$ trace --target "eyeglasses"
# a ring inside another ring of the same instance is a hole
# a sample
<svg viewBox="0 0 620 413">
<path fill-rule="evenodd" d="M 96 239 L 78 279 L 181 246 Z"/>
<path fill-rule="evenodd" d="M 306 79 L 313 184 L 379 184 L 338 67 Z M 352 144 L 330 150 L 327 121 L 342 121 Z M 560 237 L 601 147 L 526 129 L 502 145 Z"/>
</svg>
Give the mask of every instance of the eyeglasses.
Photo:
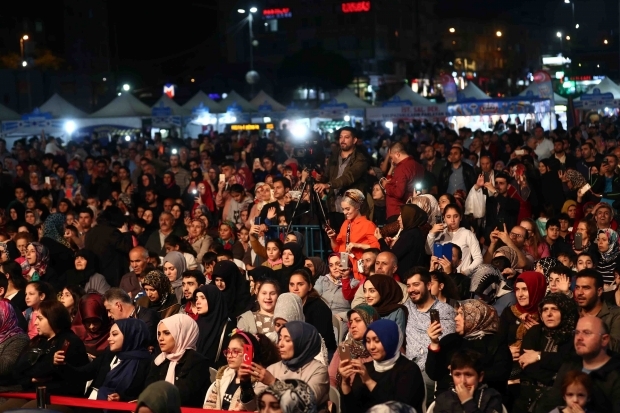
<svg viewBox="0 0 620 413">
<path fill-rule="evenodd" d="M 223 355 L 226 357 L 238 357 L 239 355 L 243 354 L 243 350 L 235 349 L 226 349 L 223 351 Z"/>
<path fill-rule="evenodd" d="M 601 336 L 606 335 L 603 333 L 595 333 L 591 331 L 587 330 L 579 331 L 581 330 L 573 330 L 572 333 L 575 337 L 582 335 L 586 337 L 590 337 L 595 334 L 597 334 Z"/>
<path fill-rule="evenodd" d="M 524 235 L 516 233 L 511 232 L 510 234 L 509 232 L 509 236 L 512 238 L 523 238 L 524 236 Z"/>
</svg>

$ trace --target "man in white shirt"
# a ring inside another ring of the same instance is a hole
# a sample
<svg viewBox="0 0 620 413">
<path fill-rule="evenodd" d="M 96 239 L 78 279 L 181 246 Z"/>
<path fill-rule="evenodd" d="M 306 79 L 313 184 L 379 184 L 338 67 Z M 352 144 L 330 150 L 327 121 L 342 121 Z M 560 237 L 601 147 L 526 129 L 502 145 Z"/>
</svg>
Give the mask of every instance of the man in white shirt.
<svg viewBox="0 0 620 413">
<path fill-rule="evenodd" d="M 537 126 L 534 130 L 534 137 L 536 138 L 537 144 L 536 149 L 534 150 L 537 156 L 539 161 L 548 158 L 553 154 L 554 146 L 551 140 L 545 138 L 544 134 L 544 130 L 541 126 Z"/>
</svg>

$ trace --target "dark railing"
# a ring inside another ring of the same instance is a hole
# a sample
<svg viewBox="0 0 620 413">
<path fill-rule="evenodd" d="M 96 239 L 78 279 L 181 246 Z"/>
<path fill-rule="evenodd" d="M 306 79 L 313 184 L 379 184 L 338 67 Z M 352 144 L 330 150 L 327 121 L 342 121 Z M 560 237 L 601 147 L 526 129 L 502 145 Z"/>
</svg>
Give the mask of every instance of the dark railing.
<svg viewBox="0 0 620 413">
<path fill-rule="evenodd" d="M 324 230 L 320 225 L 292 225 L 291 230 L 300 232 L 305 238 L 304 254 L 309 257 L 317 256 L 326 259 L 331 250 L 331 246 Z M 280 239 L 284 239 L 288 227 L 284 226 L 271 226 L 272 230 L 277 232 Z"/>
</svg>

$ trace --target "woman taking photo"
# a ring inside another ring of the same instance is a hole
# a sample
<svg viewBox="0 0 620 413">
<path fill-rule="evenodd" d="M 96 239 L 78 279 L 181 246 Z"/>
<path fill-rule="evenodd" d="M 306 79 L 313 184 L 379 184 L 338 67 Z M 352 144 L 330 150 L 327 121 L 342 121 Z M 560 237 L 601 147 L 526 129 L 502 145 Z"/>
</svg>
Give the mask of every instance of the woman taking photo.
<svg viewBox="0 0 620 413">
<path fill-rule="evenodd" d="M 217 369 L 227 363 L 222 354 L 222 350 L 227 348 L 230 338 L 231 333 L 236 326 L 235 320 L 229 318 L 227 306 L 224 295 L 215 285 L 211 284 L 201 286 L 194 291 L 194 298 L 198 315 L 197 324 L 200 332 L 197 343 L 197 352 L 207 359 L 208 367 Z"/>
<path fill-rule="evenodd" d="M 167 253 L 164 258 L 163 269 L 164 273 L 167 277 L 171 284 L 172 290 L 178 301 L 180 303 L 183 298 L 182 275 L 186 270 L 186 261 L 182 253 L 176 251 L 172 251 Z"/>
<path fill-rule="evenodd" d="M 137 304 L 143 307 L 149 308 L 157 312 L 162 320 L 179 312 L 180 305 L 175 294 L 173 293 L 172 286 L 167 276 L 158 270 L 152 270 L 147 273 L 142 282 L 142 286 L 145 292 L 145 296 L 141 297 L 137 300 Z"/>
<path fill-rule="evenodd" d="M 263 367 L 276 363 L 280 360 L 279 352 L 275 345 L 264 335 L 255 336 L 238 329 L 231 338 L 228 347 L 223 353 L 227 361 L 227 365 L 219 369 L 217 373 L 215 382 L 212 383 L 207 392 L 203 408 L 228 411 L 240 411 L 244 409 L 241 402 L 241 384 L 240 368 L 244 360 L 244 346 L 251 346 L 253 356 L 252 361 Z"/>
<path fill-rule="evenodd" d="M 364 338 L 368 326 L 373 322 L 378 320 L 379 316 L 374 307 L 367 304 L 361 304 L 347 312 L 349 327 L 349 331 L 348 338 L 341 344 L 347 347 L 351 355 L 351 359 L 358 359 L 363 363 L 372 361 L 372 357 L 366 348 Z M 338 371 L 341 361 L 340 356 L 340 352 L 335 352 L 328 369 L 331 385 L 339 389 L 342 377 Z"/>
<path fill-rule="evenodd" d="M 583 252 L 588 253 L 593 256 L 597 253 L 598 249 L 596 244 L 597 232 L 596 224 L 591 220 L 583 219 L 578 222 L 573 241 L 573 250 L 576 255 L 578 255 Z M 581 236 L 581 247 L 579 244 L 578 237 Z"/>
<path fill-rule="evenodd" d="M 251 366 L 242 363 L 240 373 L 244 378 L 241 382 L 241 400 L 245 411 L 256 411 L 257 394 L 261 394 L 267 386 L 271 386 L 278 381 L 289 379 L 296 379 L 304 381 L 313 391 L 316 397 L 318 409 L 325 409 L 329 394 L 329 380 L 327 367 L 314 359 L 315 355 L 320 352 L 321 342 L 319 333 L 312 325 L 299 321 L 289 321 L 280 329 L 278 346 L 281 359 L 282 360 L 265 368 L 254 362 Z M 256 384 L 252 388 L 251 378 L 257 380 Z"/>
<path fill-rule="evenodd" d="M 516 400 L 513 408 L 513 412 L 528 412 L 533 403 L 545 392 L 550 391 L 562 363 L 575 354 L 573 333 L 579 317 L 578 308 L 574 300 L 561 293 L 552 293 L 543 298 L 538 307 L 541 322 L 531 327 L 524 336 L 521 347 L 521 354 L 518 361 L 522 369 L 520 394 Z"/>
<path fill-rule="evenodd" d="M 314 288 L 329 307 L 333 314 L 342 320 L 346 319 L 346 313 L 351 309 L 351 303 L 343 297 L 342 288 L 342 278 L 347 277 L 351 274 L 349 269 L 342 269 L 340 263 L 340 253 L 332 253 L 328 256 L 329 274 L 318 277 L 314 284 Z"/>
<path fill-rule="evenodd" d="M 78 397 L 83 395 L 86 382 L 74 376 L 70 377 L 63 377 L 53 364 L 54 352 L 65 348 L 65 361 L 78 368 L 85 365 L 89 362 L 83 342 L 71 331 L 71 322 L 68 312 L 61 303 L 55 300 L 42 302 L 37 315 L 36 325 L 39 335 L 33 339 L 19 357 L 13 369 L 14 382 L 19 383 L 23 392 L 34 392 L 39 385 L 44 384 L 48 395 L 60 395 Z M 4 404 L 0 405 L 0 412 L 21 408 L 37 408 L 36 400 L 29 401 L 22 399 L 8 399 Z M 50 405 L 46 406 L 53 410 L 67 410 L 60 407 Z"/>
<path fill-rule="evenodd" d="M 391 251 L 398 259 L 398 267 L 399 273 L 404 274 L 411 268 L 428 264 L 424 240 L 427 234 L 421 227 L 428 225 L 428 214 L 415 204 L 406 204 L 401 206 L 401 213 L 398 217 L 398 222 L 400 226 L 400 231 L 389 243 L 382 237 L 379 229 L 375 230 L 375 235 L 379 241 L 382 251 Z"/>
<path fill-rule="evenodd" d="M 67 271 L 67 286 L 71 286 L 78 287 L 87 292 L 96 292 L 102 295 L 110 288 L 110 286 L 103 275 L 97 272 L 97 256 L 89 250 L 81 249 L 76 253 L 74 261 L 74 269 Z"/>
<path fill-rule="evenodd" d="M 157 381 L 163 380 L 177 387 L 181 396 L 181 405 L 189 407 L 201 407 L 209 384 L 208 361 L 195 350 L 199 334 L 197 323 L 185 314 L 176 314 L 159 322 L 157 330 L 158 341 L 161 352 L 155 359 L 151 365 L 149 373 L 145 383 L 145 387 Z"/>
<path fill-rule="evenodd" d="M 0 301 L 0 360 L 3 360 L 0 364 L 0 392 L 19 391 L 20 387 L 15 382 L 13 375 L 13 369 L 22 351 L 29 343 L 29 337 L 18 325 L 18 319 L 15 310 L 9 301 Z M 7 400 L 0 398 L 0 404 Z"/>
<path fill-rule="evenodd" d="M 384 275 L 373 275 L 366 280 L 363 285 L 364 296 L 367 303 L 375 308 L 381 318 L 391 320 L 395 322 L 403 332 L 406 331 L 406 326 L 408 315 L 408 310 L 404 305 L 400 304 L 403 299 L 403 292 L 399 285 L 392 277 Z"/>
<path fill-rule="evenodd" d="M 333 252 L 347 252 L 353 255 L 353 263 L 361 259 L 364 250 L 370 248 L 380 248 L 380 245 L 375 235 L 376 226 L 360 213 L 360 208 L 365 201 L 365 197 L 363 193 L 356 189 L 346 190 L 342 198 L 341 207 L 345 216 L 345 221 L 337 234 L 334 229 L 327 227 L 327 235 L 330 239 Z M 354 267 L 353 271 L 356 278 L 361 280 L 361 276 Z"/>
<path fill-rule="evenodd" d="M 296 271 L 291 275 L 289 283 L 289 292 L 293 293 L 299 296 L 303 304 L 303 311 L 306 323 L 313 325 L 325 341 L 325 344 L 329 353 L 333 353 L 336 349 L 337 345 L 332 322 L 332 312 L 316 290 L 312 286 L 310 273 L 305 267 Z"/>
<path fill-rule="evenodd" d="M 472 350 L 481 354 L 484 361 L 485 382 L 491 387 L 504 394 L 506 386 L 512 367 L 512 355 L 506 346 L 497 346 L 495 336 L 498 330 L 499 319 L 494 308 L 479 300 L 470 299 L 461 301 L 455 317 L 455 332 L 442 336 L 442 329 L 440 323 L 431 323 L 427 331 L 431 342 L 426 360 L 425 371 L 430 379 L 437 382 L 436 395 L 449 389 L 452 381 L 448 367 L 455 352 L 459 350 Z"/>
<path fill-rule="evenodd" d="M 273 280 L 266 280 L 261 281 L 257 293 L 257 297 L 258 311 L 247 311 L 240 316 L 237 322 L 237 328 L 251 334 L 267 334 L 274 331 L 273 322 L 274 309 L 280 293 L 279 284 Z"/>
<path fill-rule="evenodd" d="M 55 352 L 53 360 L 58 369 L 63 377 L 74 377 L 91 383 L 86 392 L 86 397 L 91 400 L 116 401 L 128 401 L 135 400 L 143 389 L 151 361 L 151 355 L 147 349 L 149 338 L 148 328 L 142 320 L 131 318 L 115 321 L 110 331 L 108 341 L 109 345 L 104 352 L 90 363 L 80 367 L 76 367 L 65 362 L 65 351 L 61 350 Z"/>
<path fill-rule="evenodd" d="M 403 335 L 396 323 L 390 320 L 381 319 L 368 325 L 364 338 L 365 346 L 372 358 L 371 362 L 363 363 L 360 359 L 344 360 L 340 362 L 339 371 L 342 377 L 340 385 L 345 411 L 354 412 L 366 411 L 373 406 L 390 401 L 397 401 L 411 406 L 422 413 L 422 404 L 425 398 L 424 380 L 417 364 L 401 355 L 400 349 L 403 343 Z"/>
<path fill-rule="evenodd" d="M 95 293 L 91 293 L 85 295 L 80 301 L 78 307 L 78 311 L 72 323 L 72 329 L 77 336 L 84 342 L 89 358 L 94 359 L 102 354 L 108 346 L 108 339 L 111 326 L 111 322 L 108 316 L 108 313 L 103 303 L 103 297 L 99 294 Z"/>
<path fill-rule="evenodd" d="M 460 208 L 454 204 L 449 204 L 443 210 L 443 223 L 435 224 L 430 231 L 426 240 L 426 252 L 432 255 L 434 244 L 439 243 L 439 244 L 452 243 L 458 245 L 461 249 L 461 264 L 457 267 L 457 272 L 469 276 L 477 266 L 483 263 L 483 257 L 480 250 L 480 245 L 478 240 L 475 235 L 470 230 L 460 227 L 462 216 Z"/>
</svg>

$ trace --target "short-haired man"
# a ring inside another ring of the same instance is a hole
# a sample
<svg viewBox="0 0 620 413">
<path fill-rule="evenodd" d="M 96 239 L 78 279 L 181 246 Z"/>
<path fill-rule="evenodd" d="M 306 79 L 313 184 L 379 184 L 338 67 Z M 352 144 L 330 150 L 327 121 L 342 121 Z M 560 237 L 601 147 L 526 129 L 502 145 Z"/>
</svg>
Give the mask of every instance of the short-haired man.
<svg viewBox="0 0 620 413">
<path fill-rule="evenodd" d="M 139 246 L 132 249 L 129 253 L 129 262 L 132 270 L 121 277 L 120 288 L 126 292 L 130 297 L 134 298 L 142 291 L 141 282 L 143 278 L 149 270 L 148 262 L 149 254 L 145 247 Z"/>
<path fill-rule="evenodd" d="M 91 229 L 94 217 L 93 209 L 86 207 L 84 207 L 79 210 L 78 215 L 78 221 L 76 226 L 79 232 L 78 235 L 83 242 L 85 236 L 87 232 Z"/>
<path fill-rule="evenodd" d="M 6 295 L 9 285 L 9 281 L 7 277 L 0 275 L 0 301 L 5 301 L 11 304 L 13 308 L 16 315 L 18 325 L 24 332 L 28 332 L 28 324 L 22 313 L 16 305 L 7 298 L 6 299 Z M 24 341 L 28 342 L 28 338 L 26 335 Z"/>
<path fill-rule="evenodd" d="M 391 179 L 381 178 L 379 182 L 385 190 L 386 206 L 386 215 L 388 218 L 400 215 L 400 206 L 404 205 L 413 192 L 415 183 L 424 179 L 424 168 L 412 157 L 406 151 L 404 144 L 401 142 L 394 142 L 389 149 L 389 156 L 394 167 Z"/>
<path fill-rule="evenodd" d="M 414 267 L 405 275 L 408 297 L 404 304 L 408 310 L 408 315 L 406 331 L 406 357 L 417 363 L 421 370 L 427 387 L 427 394 L 433 394 L 435 382 L 428 377 L 425 372 L 425 366 L 430 340 L 429 336 L 426 332 L 431 325 L 430 311 L 438 310 L 441 328 L 444 335 L 455 332 L 455 311 L 453 307 L 440 301 L 435 297 L 431 295 L 431 275 L 426 269 L 419 267 Z"/>
<path fill-rule="evenodd" d="M 175 220 L 172 214 L 167 212 L 162 212 L 159 217 L 159 230 L 153 232 L 149 237 L 145 245 L 145 247 L 148 251 L 156 253 L 162 257 L 166 255 L 164 241 L 167 236 L 173 233 Z"/>
<path fill-rule="evenodd" d="M 576 283 L 574 293 L 575 299 L 580 309 L 580 316 L 594 316 L 600 318 L 605 325 L 610 336 L 609 348 L 617 353 L 620 349 L 620 308 L 616 307 L 610 307 L 602 300 L 601 296 L 603 292 L 603 277 L 594 269 L 585 269 L 578 272 L 576 276 Z"/>
<path fill-rule="evenodd" d="M 104 305 L 106 309 L 109 317 L 115 320 L 119 320 L 133 318 L 139 319 L 145 322 L 149 330 L 150 344 L 155 346 L 157 342 L 157 326 L 160 320 L 159 314 L 154 310 L 136 305 L 132 301 L 131 297 L 124 291 L 120 288 L 111 288 L 103 295 Z"/>
<path fill-rule="evenodd" d="M 563 253 L 572 253 L 572 249 L 570 245 L 566 244 L 563 240 L 560 232 L 561 226 L 560 221 L 556 218 L 550 218 L 545 225 L 546 227 L 546 233 L 545 240 L 549 246 L 550 252 L 552 256 L 557 258 L 558 254 Z"/>
<path fill-rule="evenodd" d="M 169 159 L 170 163 L 170 167 L 167 172 L 171 172 L 175 178 L 175 182 L 179 187 L 182 194 L 189 185 L 191 180 L 191 176 L 189 172 L 180 165 L 180 158 L 178 154 L 172 154 Z"/>
<path fill-rule="evenodd" d="M 375 265 L 377 256 L 380 254 L 380 250 L 375 248 L 369 248 L 365 250 L 364 249 L 361 260 L 363 271 L 359 273 L 362 275 L 364 280 L 375 274 Z M 355 298 L 357 290 L 360 284 L 357 282 L 353 282 L 354 279 L 347 277 L 342 277 L 342 292 L 343 296 L 346 300 L 351 301 Z"/>
<path fill-rule="evenodd" d="M 447 159 L 449 163 L 443 168 L 438 179 L 439 194 L 447 193 L 452 195 L 458 190 L 463 190 L 467 193 L 472 188 L 476 182 L 476 177 L 474 168 L 470 165 L 462 161 L 462 157 L 463 151 L 461 147 L 457 146 L 451 146 Z"/>
<path fill-rule="evenodd" d="M 179 313 L 186 314 L 196 321 L 198 319 L 198 315 L 194 300 L 193 299 L 194 291 L 198 288 L 206 283 L 206 278 L 199 270 L 187 270 L 182 275 L 182 281 L 183 299 L 181 303 L 182 304 Z"/>
<path fill-rule="evenodd" d="M 279 213 L 283 213 L 286 218 L 286 222 L 290 223 L 292 219 L 293 211 L 295 207 L 295 203 L 289 201 L 287 194 L 291 188 L 291 182 L 289 179 L 282 177 L 277 177 L 273 179 L 273 196 L 276 201 L 264 205 L 260 212 L 261 222 L 269 221 L 271 225 L 277 225 L 277 217 Z"/>
<path fill-rule="evenodd" d="M 592 381 L 592 390 L 589 396 L 588 411 L 605 412 L 618 412 L 620 408 L 620 359 L 617 355 L 613 355 L 608 352 L 611 338 L 606 324 L 599 318 L 590 315 L 579 318 L 574 334 L 574 347 L 577 356 L 563 363 L 556 376 L 552 390 L 544 392 L 535 409 L 535 413 L 546 413 L 558 406 L 564 404 L 562 391 L 564 379 L 568 372 L 574 370 L 582 371 L 588 374 Z"/>
<path fill-rule="evenodd" d="M 592 209 L 591 213 L 594 217 L 595 222 L 596 224 L 597 230 L 604 229 L 611 229 L 611 224 L 614 214 L 610 203 L 604 202 L 600 202 Z"/>
</svg>

